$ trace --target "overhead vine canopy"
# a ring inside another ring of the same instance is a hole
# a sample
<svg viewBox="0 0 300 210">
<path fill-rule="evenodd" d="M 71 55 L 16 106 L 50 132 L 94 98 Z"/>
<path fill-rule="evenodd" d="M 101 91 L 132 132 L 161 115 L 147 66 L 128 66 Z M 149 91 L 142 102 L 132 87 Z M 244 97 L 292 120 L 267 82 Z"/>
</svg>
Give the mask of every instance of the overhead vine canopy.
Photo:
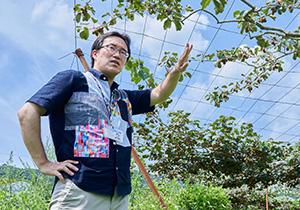
<svg viewBox="0 0 300 210">
<path fill-rule="evenodd" d="M 186 72 L 182 75 L 179 86 L 170 99 L 158 106 L 162 109 L 137 120 L 135 126 L 137 130 L 136 143 L 138 150 L 144 154 L 144 158 L 154 162 L 150 166 L 153 171 L 171 178 L 175 177 L 181 179 L 202 177 L 205 173 L 204 179 L 218 179 L 224 187 L 238 187 L 245 184 L 252 188 L 259 184 L 265 187 L 280 182 L 293 186 L 299 184 L 298 176 L 300 172 L 299 143 L 293 146 L 285 143 L 294 143 L 299 140 L 300 116 L 298 110 L 300 103 L 299 75 L 300 71 L 299 60 L 300 56 L 298 16 L 300 5 L 297 1 L 285 0 L 269 0 L 262 2 L 215 0 L 203 0 L 198 4 L 189 1 L 171 0 L 160 1 L 148 0 L 129 0 L 110 1 L 110 10 L 101 9 L 107 0 L 101 2 L 89 1 L 76 4 L 74 8 L 78 34 L 83 39 L 88 39 L 92 35 L 98 36 L 109 30 L 121 30 L 131 35 L 133 42 L 133 53 L 125 68 L 128 72 L 122 74 L 120 80 L 121 85 L 126 86 L 129 80 L 139 89 L 155 87 L 173 67 L 186 42 L 191 42 L 195 47 L 189 60 L 190 64 Z"/>
<path fill-rule="evenodd" d="M 267 138 L 272 138 L 293 143 L 299 140 L 300 117 L 297 111 L 300 104 L 299 99 L 299 83 L 296 79 L 299 75 L 298 59 L 300 55 L 299 50 L 299 5 L 298 1 L 269 0 L 262 2 L 216 0 L 203 0 L 200 4 L 196 2 L 174 0 L 164 1 L 144 0 L 120 1 L 103 1 L 79 1 L 74 8 L 79 36 L 84 39 L 94 39 L 90 36 L 99 35 L 110 29 L 122 30 L 132 36 L 134 45 L 132 60 L 125 66 L 131 75 L 129 79 L 141 88 L 154 87 L 172 67 L 186 42 L 194 42 L 194 48 L 188 70 L 181 78 L 182 82 L 172 96 L 173 104 L 167 108 L 167 112 L 182 109 L 190 113 L 192 118 L 201 120 L 203 123 L 212 122 L 222 114 L 233 116 L 238 119 L 239 123 L 245 122 L 252 123 L 257 132 Z M 170 100 L 161 106 L 168 107 Z M 140 24 L 135 28 L 131 27 L 136 23 Z M 147 47 L 153 43 L 153 48 Z"/>
</svg>

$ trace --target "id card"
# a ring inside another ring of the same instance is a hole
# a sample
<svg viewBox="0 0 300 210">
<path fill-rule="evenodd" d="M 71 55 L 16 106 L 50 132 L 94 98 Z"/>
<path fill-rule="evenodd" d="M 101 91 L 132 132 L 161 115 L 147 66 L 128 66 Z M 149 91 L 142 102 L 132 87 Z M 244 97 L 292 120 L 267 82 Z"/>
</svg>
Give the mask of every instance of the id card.
<svg viewBox="0 0 300 210">
<path fill-rule="evenodd" d="M 112 140 L 114 140 L 118 142 L 123 143 L 123 132 L 120 130 L 112 128 L 112 127 L 107 125 L 107 126 L 104 127 L 104 136 Z"/>
</svg>

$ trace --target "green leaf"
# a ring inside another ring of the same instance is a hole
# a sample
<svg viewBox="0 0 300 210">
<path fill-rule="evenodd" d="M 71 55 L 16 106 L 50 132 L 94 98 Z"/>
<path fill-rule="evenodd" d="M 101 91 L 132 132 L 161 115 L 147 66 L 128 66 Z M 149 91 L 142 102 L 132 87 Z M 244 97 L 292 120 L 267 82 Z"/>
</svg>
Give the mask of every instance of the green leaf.
<svg viewBox="0 0 300 210">
<path fill-rule="evenodd" d="M 165 55 L 162 59 L 161 62 L 163 62 L 167 60 L 167 56 Z M 164 53 L 166 54 L 166 52 Z"/>
<path fill-rule="evenodd" d="M 257 29 L 256 25 L 251 25 L 252 31 L 255 32 L 257 31 Z"/>
<path fill-rule="evenodd" d="M 243 12 L 242 10 L 237 18 L 238 19 L 242 19 L 244 16 L 246 12 L 245 11 L 244 9 Z"/>
<path fill-rule="evenodd" d="M 179 80 L 179 82 L 182 82 L 183 80 L 184 79 L 182 74 L 181 73 Z"/>
<path fill-rule="evenodd" d="M 217 56 L 219 57 L 217 58 L 222 59 L 226 59 L 226 56 L 222 54 L 221 54 Z"/>
<path fill-rule="evenodd" d="M 213 2 L 215 6 L 214 10 L 215 8 L 215 13 L 218 14 L 223 12 L 224 10 L 224 4 L 217 1 L 218 0 L 213 0 Z"/>
<path fill-rule="evenodd" d="M 267 16 L 269 12 L 270 7 L 265 8 L 267 9 L 262 10 L 263 13 Z"/>
<path fill-rule="evenodd" d="M 240 11 L 238 10 L 234 12 L 233 15 L 235 17 L 239 16 L 240 15 Z"/>
<path fill-rule="evenodd" d="M 208 101 L 210 99 L 210 95 L 208 93 L 206 96 L 205 94 L 205 99 Z"/>
<path fill-rule="evenodd" d="M 296 60 L 297 58 L 297 54 L 295 52 L 293 55 L 293 60 Z"/>
<path fill-rule="evenodd" d="M 131 70 L 133 65 L 132 66 L 132 61 L 130 60 L 128 60 L 125 66 L 126 71 L 127 70 Z"/>
<path fill-rule="evenodd" d="M 257 44 L 260 46 L 265 48 L 269 46 L 269 41 L 264 39 L 260 37 L 257 37 Z"/>
<path fill-rule="evenodd" d="M 88 21 L 91 17 L 89 13 L 88 12 L 85 16 L 84 14 L 82 20 L 84 21 Z"/>
<path fill-rule="evenodd" d="M 77 17 L 75 18 L 77 23 L 79 23 L 81 18 L 81 13 L 79 13 L 75 16 Z"/>
<path fill-rule="evenodd" d="M 141 71 L 144 67 L 142 60 L 140 63 L 139 61 L 139 69 L 141 69 Z"/>
<path fill-rule="evenodd" d="M 89 36 L 89 32 L 87 28 L 86 28 L 80 32 L 79 35 L 81 39 L 87 40 Z"/>
<path fill-rule="evenodd" d="M 200 4 L 201 4 L 202 8 L 203 9 L 205 9 L 208 5 L 209 7 L 209 3 L 210 4 L 212 0 L 202 0 Z"/>
<path fill-rule="evenodd" d="M 91 18 L 94 24 L 98 22 L 98 20 L 92 17 L 93 18 Z"/>
<path fill-rule="evenodd" d="M 221 68 L 222 66 L 223 65 L 219 62 L 215 62 L 214 65 L 216 67 Z"/>
<path fill-rule="evenodd" d="M 138 74 L 141 79 L 145 80 L 149 78 L 150 76 L 151 75 L 147 72 L 143 71 L 139 71 Z"/>
<path fill-rule="evenodd" d="M 239 33 L 243 34 L 245 29 L 248 24 L 248 22 L 244 22 L 239 25 L 241 28 L 241 32 Z"/>
<path fill-rule="evenodd" d="M 186 72 L 186 74 L 190 79 L 192 76 L 190 72 Z"/>
<path fill-rule="evenodd" d="M 175 26 L 177 31 L 180 31 L 182 28 L 182 26 L 180 22 L 178 21 L 174 21 Z"/>
<path fill-rule="evenodd" d="M 220 0 L 220 2 L 221 2 L 224 7 L 225 5 L 226 4 L 228 0 Z"/>
<path fill-rule="evenodd" d="M 266 0 L 266 4 L 268 5 L 272 3 L 274 1 L 272 0 Z"/>
<path fill-rule="evenodd" d="M 166 22 L 165 20 L 163 27 L 165 31 L 167 28 L 171 28 L 171 23 L 172 23 L 170 19 L 168 18 L 167 17 Z"/>
<path fill-rule="evenodd" d="M 110 16 L 110 13 L 108 12 L 106 13 L 105 14 L 101 16 L 103 18 L 107 16 Z"/>
<path fill-rule="evenodd" d="M 74 7 L 74 11 L 80 11 L 80 8 L 81 4 L 76 4 Z"/>
<path fill-rule="evenodd" d="M 138 85 L 138 89 L 141 90 L 143 90 L 145 87 L 145 85 Z"/>
<path fill-rule="evenodd" d="M 141 81 L 141 77 L 137 76 L 133 76 L 135 77 L 132 77 L 131 81 L 135 83 L 136 84 L 137 84 Z"/>
<path fill-rule="evenodd" d="M 193 7 L 192 9 L 190 5 L 187 5 L 185 9 L 187 12 L 193 12 L 194 11 Z"/>
</svg>

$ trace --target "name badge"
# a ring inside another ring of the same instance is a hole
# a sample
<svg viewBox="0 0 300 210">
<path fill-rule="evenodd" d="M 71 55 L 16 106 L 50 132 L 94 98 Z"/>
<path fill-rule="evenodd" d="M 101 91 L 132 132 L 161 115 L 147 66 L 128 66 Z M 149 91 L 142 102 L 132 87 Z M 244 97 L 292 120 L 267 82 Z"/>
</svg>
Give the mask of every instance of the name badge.
<svg viewBox="0 0 300 210">
<path fill-rule="evenodd" d="M 121 130 L 115 129 L 109 126 L 105 126 L 104 129 L 104 136 L 112 140 L 114 140 L 118 142 L 123 143 L 123 132 Z"/>
</svg>

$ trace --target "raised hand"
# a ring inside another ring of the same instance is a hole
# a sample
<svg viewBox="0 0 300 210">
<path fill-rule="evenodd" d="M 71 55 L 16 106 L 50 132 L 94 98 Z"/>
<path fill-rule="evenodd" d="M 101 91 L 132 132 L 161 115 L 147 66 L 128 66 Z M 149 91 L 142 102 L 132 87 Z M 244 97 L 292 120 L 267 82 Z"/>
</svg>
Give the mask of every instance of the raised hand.
<svg viewBox="0 0 300 210">
<path fill-rule="evenodd" d="M 185 71 L 188 65 L 188 62 L 187 61 L 189 57 L 189 55 L 193 47 L 193 45 L 189 45 L 189 43 L 187 43 L 186 46 L 185 50 L 178 60 L 178 61 L 173 69 L 173 71 L 177 72 L 177 71 L 181 73 Z"/>
</svg>

